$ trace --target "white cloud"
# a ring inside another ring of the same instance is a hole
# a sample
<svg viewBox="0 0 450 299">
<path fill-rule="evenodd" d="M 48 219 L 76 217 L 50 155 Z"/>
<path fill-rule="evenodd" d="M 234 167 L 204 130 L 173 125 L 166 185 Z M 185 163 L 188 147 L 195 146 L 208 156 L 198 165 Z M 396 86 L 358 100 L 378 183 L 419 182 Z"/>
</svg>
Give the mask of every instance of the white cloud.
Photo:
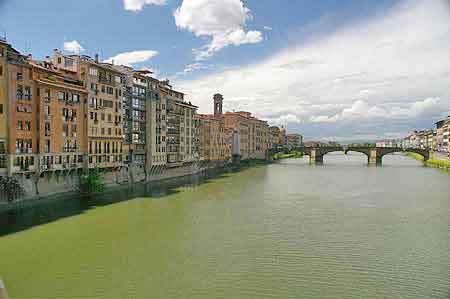
<svg viewBox="0 0 450 299">
<path fill-rule="evenodd" d="M 438 98 L 428 98 L 422 101 L 417 101 L 412 103 L 402 104 L 400 107 L 399 104 L 383 104 L 384 107 L 376 106 L 371 106 L 366 102 L 362 100 L 357 100 L 349 107 L 344 109 L 340 112 L 331 116 L 320 115 L 310 117 L 310 122 L 322 122 L 327 123 L 341 121 L 369 120 L 378 119 L 378 120 L 387 119 L 395 120 L 402 119 L 414 119 L 414 118 L 431 116 L 439 114 L 443 106 L 441 100 Z"/>
<path fill-rule="evenodd" d="M 113 63 L 117 65 L 121 65 L 130 66 L 137 63 L 144 62 L 150 59 L 158 54 L 158 52 L 153 50 L 143 50 L 139 51 L 134 51 L 121 53 L 106 60 L 103 62 L 112 63 Z"/>
<path fill-rule="evenodd" d="M 273 28 L 269 26 L 264 26 L 264 28 L 263 26 L 264 30 L 270 31 L 274 29 Z"/>
<path fill-rule="evenodd" d="M 181 6 L 175 11 L 174 15 L 177 27 L 191 31 L 197 36 L 210 38 L 209 43 L 199 49 L 194 49 L 193 53 L 197 60 L 202 60 L 213 56 L 216 52 L 225 47 L 231 45 L 238 46 L 244 44 L 252 44 L 261 42 L 263 39 L 261 31 L 245 31 L 246 21 L 251 19 L 250 9 L 246 8 L 241 0 L 183 0 Z"/>
<path fill-rule="evenodd" d="M 128 10 L 136 12 L 141 11 L 145 5 L 163 5 L 167 4 L 167 0 L 123 0 L 123 3 L 125 10 Z"/>
<path fill-rule="evenodd" d="M 198 62 L 194 63 L 193 63 L 185 65 L 184 70 L 176 73 L 175 76 L 173 76 L 172 75 L 171 80 L 176 79 L 179 77 L 187 75 L 192 73 L 198 70 L 204 70 L 209 69 L 213 66 L 212 65 L 208 65 Z"/>
<path fill-rule="evenodd" d="M 356 118 L 367 124 L 368 135 L 372 131 L 383 132 L 387 130 L 393 132 L 401 126 L 403 130 L 428 123 L 431 127 L 436 117 L 447 114 L 450 107 L 450 58 L 450 41 L 448 37 L 450 30 L 449 5 L 447 1 L 407 0 L 382 13 L 355 24 L 349 24 L 317 39 L 307 37 L 306 42 L 288 48 L 256 64 L 228 69 L 198 78 L 177 82 L 183 91 L 190 95 L 192 101 L 200 106 L 200 112 L 207 112 L 212 110 L 211 97 L 216 92 L 224 93 L 226 109 L 247 109 L 267 119 L 295 119 L 302 119 L 300 130 L 310 130 L 311 134 L 328 136 L 333 128 L 317 127 L 318 123 L 333 122 L 333 125 Z M 391 128 L 377 120 L 400 119 Z M 349 134 L 358 128 L 349 126 L 345 131 L 333 131 L 334 134 Z M 190 31 L 205 33 L 198 28 L 192 27 Z M 202 26 L 212 33 L 212 27 Z"/>
<path fill-rule="evenodd" d="M 84 51 L 84 49 L 78 41 L 74 40 L 69 42 L 64 42 L 64 44 L 63 46 L 65 51 L 72 53 L 79 54 Z"/>
<path fill-rule="evenodd" d="M 201 63 L 192 63 L 194 64 L 190 64 L 186 65 L 184 71 L 183 69 L 183 73 L 191 73 L 195 71 L 196 70 L 206 69 L 210 67 Z"/>
</svg>

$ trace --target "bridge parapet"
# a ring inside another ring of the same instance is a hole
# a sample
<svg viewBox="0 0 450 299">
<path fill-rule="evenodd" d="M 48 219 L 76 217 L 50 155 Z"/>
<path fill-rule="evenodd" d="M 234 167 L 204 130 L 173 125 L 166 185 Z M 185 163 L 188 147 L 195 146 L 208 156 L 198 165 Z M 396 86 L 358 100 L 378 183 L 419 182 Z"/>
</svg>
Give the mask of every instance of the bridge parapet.
<svg viewBox="0 0 450 299">
<path fill-rule="evenodd" d="M 297 147 L 290 149 L 286 148 L 282 148 L 272 149 L 269 155 L 273 156 L 275 154 L 279 152 L 290 150 L 301 152 L 306 155 L 310 156 L 310 163 L 315 164 L 319 164 L 323 163 L 323 156 L 329 153 L 341 151 L 346 154 L 349 152 L 357 152 L 362 153 L 366 155 L 368 159 L 368 164 L 381 165 L 383 156 L 393 153 L 400 152 L 409 152 L 416 153 L 424 157 L 425 161 L 429 160 L 430 156 L 430 150 L 426 149 L 422 149 L 410 148 L 405 149 L 398 147 L 386 147 L 364 146 L 349 146 L 345 147 L 339 146 L 325 146 L 323 147 Z"/>
</svg>

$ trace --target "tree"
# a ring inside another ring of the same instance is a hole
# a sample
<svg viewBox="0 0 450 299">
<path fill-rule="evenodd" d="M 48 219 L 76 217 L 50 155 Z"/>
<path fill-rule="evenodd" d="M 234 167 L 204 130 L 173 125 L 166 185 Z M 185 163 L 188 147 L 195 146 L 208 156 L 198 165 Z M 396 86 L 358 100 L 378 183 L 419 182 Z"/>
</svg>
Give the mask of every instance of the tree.
<svg viewBox="0 0 450 299">
<path fill-rule="evenodd" d="M 0 178 L 0 192 L 6 195 L 8 201 L 11 202 L 15 200 L 19 197 L 23 195 L 25 191 L 23 187 L 16 178 L 7 176 L 3 176 L 1 177 Z"/>
<path fill-rule="evenodd" d="M 103 179 L 100 174 L 98 170 L 94 169 L 95 170 L 90 170 L 88 174 L 84 174 L 80 176 L 79 180 L 79 184 L 78 188 L 80 193 L 84 195 L 90 195 L 103 191 L 104 187 Z"/>
</svg>

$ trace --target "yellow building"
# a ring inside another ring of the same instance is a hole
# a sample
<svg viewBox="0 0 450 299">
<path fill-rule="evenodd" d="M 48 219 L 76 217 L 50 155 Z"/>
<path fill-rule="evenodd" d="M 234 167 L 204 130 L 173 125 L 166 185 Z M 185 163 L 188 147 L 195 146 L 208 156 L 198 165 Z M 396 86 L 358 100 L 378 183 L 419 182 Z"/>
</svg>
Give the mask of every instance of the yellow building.
<svg viewBox="0 0 450 299">
<path fill-rule="evenodd" d="M 223 116 L 208 115 L 202 114 L 197 114 L 195 118 L 197 122 L 198 148 L 197 150 L 199 154 L 200 160 L 209 161 L 227 161 L 231 159 L 232 136 L 233 130 L 225 127 L 225 124 Z"/>
<path fill-rule="evenodd" d="M 123 96 L 122 94 L 125 88 L 125 81 L 124 74 L 109 64 L 99 62 L 97 56 L 93 59 L 87 56 L 72 55 L 66 56 L 55 50 L 52 59 L 53 64 L 57 66 L 59 70 L 63 71 L 76 73 L 80 81 L 83 81 L 85 87 L 88 91 L 88 97 L 86 113 L 87 119 L 86 129 L 88 138 L 85 151 L 89 153 L 89 168 L 118 168 L 123 165 L 124 147 L 123 114 L 122 104 Z M 132 116 L 138 119 L 145 121 L 146 116 L 144 111 Z"/>
<path fill-rule="evenodd" d="M 9 71 L 8 64 L 8 56 L 13 55 L 13 56 L 21 54 L 10 45 L 4 39 L 0 38 L 0 175 L 7 174 L 8 168 L 8 140 L 9 136 L 8 131 L 8 122 L 10 121 L 8 117 L 10 110 L 9 100 L 9 94 L 8 75 Z"/>
</svg>

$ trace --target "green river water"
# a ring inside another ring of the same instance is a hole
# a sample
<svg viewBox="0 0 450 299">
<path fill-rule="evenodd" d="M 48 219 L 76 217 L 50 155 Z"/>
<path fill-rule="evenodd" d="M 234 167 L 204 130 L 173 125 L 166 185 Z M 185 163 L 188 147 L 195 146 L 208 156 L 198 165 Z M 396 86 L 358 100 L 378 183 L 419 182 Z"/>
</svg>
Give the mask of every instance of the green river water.
<svg viewBox="0 0 450 299">
<path fill-rule="evenodd" d="M 286 160 L 276 164 L 253 167 L 237 173 L 224 174 L 208 179 L 192 178 L 179 182 L 138 186 L 133 190 L 118 190 L 99 196 L 93 203 L 69 198 L 36 206 L 0 213 L 0 272 L 12 299 L 95 298 L 237 298 L 428 298 L 450 299 L 450 174 L 422 166 L 418 161 L 397 155 L 385 157 L 383 167 L 367 167 L 364 155 L 326 155 L 324 166 L 310 166 L 306 159 Z"/>
</svg>

